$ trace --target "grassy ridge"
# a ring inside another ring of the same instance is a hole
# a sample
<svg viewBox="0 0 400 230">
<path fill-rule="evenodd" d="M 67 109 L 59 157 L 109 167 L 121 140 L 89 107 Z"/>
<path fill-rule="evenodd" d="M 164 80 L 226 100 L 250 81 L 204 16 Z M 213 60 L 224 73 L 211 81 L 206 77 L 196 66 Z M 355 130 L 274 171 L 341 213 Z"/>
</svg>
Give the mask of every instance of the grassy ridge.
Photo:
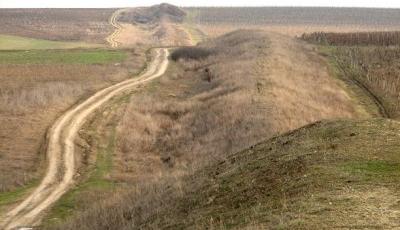
<svg viewBox="0 0 400 230">
<path fill-rule="evenodd" d="M 53 41 L 37 39 L 16 36 L 6 35 L 0 35 L 0 50 L 16 50 L 39 49 L 60 49 L 83 48 L 89 48 L 100 47 L 103 45 L 96 44 L 92 44 L 81 42 L 65 42 Z"/>
<path fill-rule="evenodd" d="M 252 148 L 236 154 L 193 175 L 182 186 L 184 190 L 183 195 L 169 195 L 178 193 L 171 190 L 163 194 L 160 200 L 169 201 L 158 213 L 145 221 L 143 226 L 161 226 L 176 229 L 196 228 L 200 229 L 211 228 L 219 228 L 223 229 L 251 227 L 262 229 L 312 229 L 341 227 L 346 228 L 356 228 L 364 226 L 376 227 L 389 226 L 393 223 L 378 216 L 382 209 L 387 208 L 385 214 L 390 217 L 400 210 L 397 205 L 400 169 L 400 148 L 396 136 L 400 127 L 398 123 L 381 119 L 356 122 L 352 121 L 342 121 L 318 123 L 257 145 Z M 373 192 L 382 190 L 386 192 L 366 202 L 362 198 L 371 196 Z M 364 210 L 369 210 L 369 216 Z"/>
<path fill-rule="evenodd" d="M 0 52 L 0 64 L 61 64 L 59 63 L 68 64 L 103 64 L 115 62 L 121 62 L 127 58 L 127 53 L 122 51 L 100 50 L 72 50 L 68 51 L 62 50 L 42 50 L 20 51 L 6 51 Z"/>
</svg>

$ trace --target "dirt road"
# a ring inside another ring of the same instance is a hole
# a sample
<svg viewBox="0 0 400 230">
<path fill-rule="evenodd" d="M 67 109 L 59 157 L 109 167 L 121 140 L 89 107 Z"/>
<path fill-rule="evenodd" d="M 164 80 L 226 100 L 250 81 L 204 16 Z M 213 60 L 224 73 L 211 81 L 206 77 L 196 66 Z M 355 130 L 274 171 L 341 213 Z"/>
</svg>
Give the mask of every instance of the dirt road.
<svg viewBox="0 0 400 230">
<path fill-rule="evenodd" d="M 138 78 L 130 79 L 99 91 L 82 103 L 68 111 L 58 119 L 48 133 L 48 147 L 47 151 L 48 165 L 47 173 L 39 187 L 20 204 L 8 212 L 5 216 L 0 219 L 0 229 L 18 229 L 19 227 L 34 226 L 40 223 L 43 211 L 50 207 L 53 204 L 66 192 L 74 185 L 75 166 L 74 147 L 75 149 L 74 141 L 77 137 L 78 133 L 88 116 L 110 99 L 118 94 L 122 93 L 135 87 L 140 84 L 150 81 L 164 74 L 168 65 L 168 49 L 157 49 L 155 58 L 148 66 L 147 71 Z"/>
<path fill-rule="evenodd" d="M 118 22 L 117 19 L 120 13 L 124 11 L 125 11 L 125 9 L 122 9 L 115 11 L 110 18 L 109 22 L 115 29 L 113 33 L 108 37 L 105 39 L 108 41 L 112 48 L 117 48 L 120 44 L 117 40 L 118 35 L 120 34 L 123 28 L 122 27 Z"/>
</svg>

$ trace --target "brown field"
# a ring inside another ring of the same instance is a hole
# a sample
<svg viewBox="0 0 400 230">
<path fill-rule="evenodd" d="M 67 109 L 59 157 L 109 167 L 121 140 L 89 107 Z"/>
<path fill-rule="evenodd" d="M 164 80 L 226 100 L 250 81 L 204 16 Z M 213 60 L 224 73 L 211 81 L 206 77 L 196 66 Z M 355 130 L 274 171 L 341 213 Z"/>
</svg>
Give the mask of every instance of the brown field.
<svg viewBox="0 0 400 230">
<path fill-rule="evenodd" d="M 26 184 L 39 176 L 45 167 L 39 167 L 40 165 L 44 166 L 42 161 L 45 157 L 45 135 L 48 128 L 61 113 L 80 100 L 102 88 L 127 78 L 136 71 L 140 71 L 145 60 L 143 50 L 127 50 L 128 58 L 117 66 L 113 63 L 98 64 L 62 63 L 40 64 L 0 64 L 0 78 L 2 83 L 0 87 L 0 121 L 2 125 L 0 131 L 0 192 L 9 191 Z"/>
<path fill-rule="evenodd" d="M 196 25 L 209 36 L 214 37 L 239 29 L 262 29 L 271 32 L 275 32 L 295 36 L 300 36 L 304 33 L 321 32 L 319 31 L 332 32 L 346 32 L 369 31 L 385 31 L 400 30 L 400 25 L 398 24 L 399 16 L 399 10 L 393 9 L 373 9 L 351 8 L 327 8 L 271 7 L 255 7 L 251 8 L 241 7 L 235 7 L 231 8 L 223 7 L 218 7 L 210 8 L 204 7 L 202 8 L 185 8 L 188 14 L 186 20 L 190 23 Z"/>
<path fill-rule="evenodd" d="M 180 51 L 182 57 L 173 55 L 178 61 L 170 66 L 168 73 L 157 83 L 153 84 L 134 94 L 124 110 L 116 131 L 116 148 L 113 156 L 112 171 L 104 177 L 109 180 L 131 186 L 117 190 L 111 197 L 94 206 L 80 203 L 75 206 L 79 211 L 63 225 L 50 227 L 50 229 L 92 229 L 94 225 L 97 229 L 119 228 L 157 228 L 157 224 L 149 226 L 145 224 L 157 211 L 168 207 L 164 205 L 159 195 L 171 188 L 175 194 L 185 189 L 179 189 L 182 176 L 187 175 L 215 161 L 223 160 L 230 154 L 276 135 L 321 119 L 369 117 L 365 111 L 355 105 L 350 95 L 339 87 L 340 83 L 329 75 L 327 63 L 306 45 L 285 36 L 256 31 L 244 31 L 235 32 L 201 44 L 198 49 L 186 48 Z M 100 196 L 106 197 L 110 196 L 96 190 L 78 200 L 96 199 Z M 199 50 L 208 50 L 211 52 L 199 52 Z"/>
<path fill-rule="evenodd" d="M 384 9 L 362 8 L 337 8 L 315 7 L 194 7 L 184 8 L 188 14 L 188 19 L 192 22 L 196 24 L 206 25 L 219 24 L 246 25 L 293 25 L 316 26 L 344 26 L 349 25 L 358 26 L 379 27 L 384 30 L 386 27 L 397 26 L 400 19 L 400 9 Z"/>
<path fill-rule="evenodd" d="M 19 36 L 60 41 L 83 41 L 97 43 L 106 43 L 105 38 L 115 29 L 110 25 L 108 21 L 115 9 L 0 9 L 0 20 L 3 24 L 0 28 L 0 34 L 14 35 Z"/>
</svg>

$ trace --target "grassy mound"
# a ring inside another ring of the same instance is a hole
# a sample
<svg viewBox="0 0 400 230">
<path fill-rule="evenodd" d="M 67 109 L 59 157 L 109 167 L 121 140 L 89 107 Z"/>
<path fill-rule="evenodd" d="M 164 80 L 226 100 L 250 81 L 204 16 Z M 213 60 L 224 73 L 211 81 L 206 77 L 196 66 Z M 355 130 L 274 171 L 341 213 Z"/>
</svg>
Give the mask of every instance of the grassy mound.
<svg viewBox="0 0 400 230">
<path fill-rule="evenodd" d="M 112 205 L 108 207 L 114 213 L 112 221 L 108 218 L 99 220 L 98 216 L 103 216 L 104 209 L 79 216 L 81 229 L 89 229 L 94 222 L 103 229 L 114 227 L 121 229 L 198 229 L 215 228 L 219 229 L 234 228 L 291 229 L 352 228 L 387 228 L 398 226 L 400 171 L 400 146 L 398 139 L 400 124 L 391 120 L 375 119 L 376 120 L 323 122 L 310 125 L 285 135 L 274 138 L 249 149 L 230 156 L 224 160 L 209 166 L 189 176 L 181 183 L 171 183 L 169 187 L 164 185 L 159 188 L 166 188 L 158 197 L 153 194 L 143 195 L 146 191 L 132 193 L 120 198 L 128 203 L 140 195 L 141 199 L 133 205 L 116 207 Z M 62 229 L 75 229 L 74 222 L 64 225 Z M 144 212 L 139 210 L 152 210 L 152 212 Z"/>
</svg>

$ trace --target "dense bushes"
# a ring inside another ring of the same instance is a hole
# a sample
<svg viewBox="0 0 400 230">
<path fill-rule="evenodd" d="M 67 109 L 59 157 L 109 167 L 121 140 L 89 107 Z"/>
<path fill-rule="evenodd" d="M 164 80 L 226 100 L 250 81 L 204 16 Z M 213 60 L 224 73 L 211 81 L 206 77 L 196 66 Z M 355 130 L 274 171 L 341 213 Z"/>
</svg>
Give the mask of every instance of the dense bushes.
<svg viewBox="0 0 400 230">
<path fill-rule="evenodd" d="M 214 52 L 210 50 L 205 48 L 195 47 L 183 47 L 175 50 L 171 55 L 172 60 L 177 61 L 181 59 L 188 59 L 199 60 L 204 59 L 213 54 Z"/>
</svg>

